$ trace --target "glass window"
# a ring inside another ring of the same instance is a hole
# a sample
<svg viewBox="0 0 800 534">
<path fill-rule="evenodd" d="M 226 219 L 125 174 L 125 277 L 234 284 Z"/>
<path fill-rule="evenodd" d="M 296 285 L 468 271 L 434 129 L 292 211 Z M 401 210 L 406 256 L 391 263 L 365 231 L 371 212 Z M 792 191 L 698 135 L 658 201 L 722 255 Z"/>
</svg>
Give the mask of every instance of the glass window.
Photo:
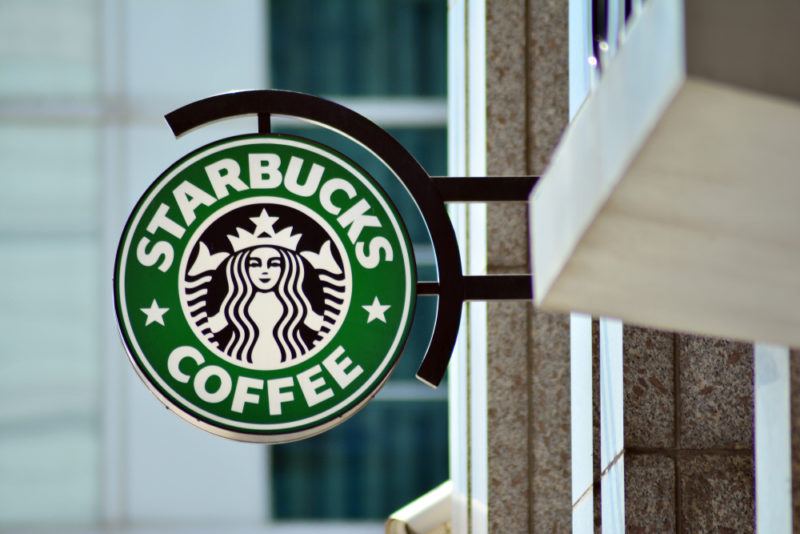
<svg viewBox="0 0 800 534">
<path fill-rule="evenodd" d="M 0 240 L 0 278 L 3 282 L 0 304 L 0 525 L 34 521 L 84 522 L 95 518 L 98 504 L 98 478 L 99 414 L 96 381 L 98 372 L 97 313 L 97 247 L 91 238 L 66 236 L 46 238 L 31 237 L 22 232 L 4 234 Z M 8 185 L 7 175 L 0 178 Z"/>
<path fill-rule="evenodd" d="M 96 519 L 99 498 L 98 457 L 100 425 L 98 385 L 99 365 L 99 241 L 97 237 L 97 134 L 91 125 L 62 126 L 8 121 L 0 124 L 0 182 L 4 191 L 0 198 L 0 524 L 39 521 L 85 522 Z"/>
<path fill-rule="evenodd" d="M 69 97 L 75 99 L 90 99 L 96 95 L 98 80 L 97 63 L 96 2 L 92 0 L 3 0 L 0 4 L 0 96 L 22 98 L 49 96 Z"/>
<path fill-rule="evenodd" d="M 99 148 L 97 130 L 89 117 L 69 125 L 50 120 L 31 120 L 10 106 L 11 101 L 30 110 L 32 101 L 55 99 L 86 101 L 96 96 L 95 6 L 91 0 L 29 2 L 20 0 L 0 1 L 0 101 L 12 116 L 0 119 L 0 373 L 0 526 L 28 524 L 83 524 L 97 521 L 99 505 L 99 482 L 100 416 L 98 387 L 99 364 L 99 241 L 97 237 L 99 179 L 97 169 Z"/>
<path fill-rule="evenodd" d="M 95 231 L 98 214 L 98 178 L 96 169 L 99 153 L 96 128 L 90 125 L 44 125 L 14 121 L 0 124 L 0 177 L 2 177 L 3 193 L 0 197 L 0 232 L 32 234 L 51 234 L 56 227 L 61 234 L 87 234 Z"/>
<path fill-rule="evenodd" d="M 444 96 L 446 89 L 446 0 L 310 0 L 273 0 L 270 4 L 270 39 L 272 84 L 275 88 L 290 89 L 314 94 L 360 96 L 368 95 L 421 97 L 426 96 Z"/>
<path fill-rule="evenodd" d="M 447 405 L 440 401 L 383 401 L 375 400 L 347 422 L 324 434 L 301 442 L 272 447 L 272 509 L 276 519 L 364 519 L 385 518 L 396 509 L 419 496 L 420 492 L 435 487 L 446 479 L 447 449 L 436 444 L 447 441 Z"/>
</svg>

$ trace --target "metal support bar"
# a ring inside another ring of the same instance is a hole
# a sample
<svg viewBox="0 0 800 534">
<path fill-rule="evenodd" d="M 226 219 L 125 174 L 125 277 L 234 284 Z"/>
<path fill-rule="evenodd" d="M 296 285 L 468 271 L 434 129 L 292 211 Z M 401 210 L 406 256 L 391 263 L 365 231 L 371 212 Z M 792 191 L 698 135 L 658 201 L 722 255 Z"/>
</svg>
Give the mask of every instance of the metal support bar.
<svg viewBox="0 0 800 534">
<path fill-rule="evenodd" d="M 440 291 L 440 286 L 438 282 L 418 282 L 416 292 L 418 296 L 427 296 L 438 295 Z"/>
<path fill-rule="evenodd" d="M 532 281 L 530 274 L 522 275 L 504 275 L 470 276 L 464 276 L 464 300 L 531 300 L 533 296 Z"/>
<path fill-rule="evenodd" d="M 462 301 L 473 300 L 529 300 L 533 299 L 532 283 L 530 274 L 521 275 L 501 275 L 463 276 L 463 293 L 457 297 Z M 422 296 L 438 295 L 440 291 L 439 282 L 417 282 L 417 295 Z"/>
<path fill-rule="evenodd" d="M 515 201 L 527 201 L 529 196 L 539 177 L 533 176 L 522 176 L 520 177 L 431 177 L 432 182 L 444 201 L 457 202 L 492 202 Z"/>
<path fill-rule="evenodd" d="M 271 115 L 268 113 L 257 113 L 258 121 L 258 133 L 263 134 L 267 134 L 271 133 Z"/>
</svg>

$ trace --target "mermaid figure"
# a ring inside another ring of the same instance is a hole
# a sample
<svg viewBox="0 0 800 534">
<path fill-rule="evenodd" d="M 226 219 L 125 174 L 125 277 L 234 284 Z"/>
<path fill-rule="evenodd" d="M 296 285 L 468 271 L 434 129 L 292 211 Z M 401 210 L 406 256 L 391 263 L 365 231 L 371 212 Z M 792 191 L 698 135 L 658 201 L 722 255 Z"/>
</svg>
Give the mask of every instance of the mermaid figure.
<svg viewBox="0 0 800 534">
<path fill-rule="evenodd" d="M 316 344 L 336 328 L 349 299 L 345 272 L 331 252 L 331 240 L 325 241 L 318 252 L 297 250 L 302 235 L 292 233 L 291 226 L 276 232 L 273 225 L 277 218 L 269 217 L 263 209 L 260 216 L 251 218 L 256 227 L 255 233 L 236 227 L 237 235 L 227 235 L 233 252 L 222 251 L 212 254 L 206 244 L 199 240 L 195 257 L 186 275 L 183 287 L 184 302 L 191 319 L 210 345 L 227 357 L 254 369 L 277 369 L 291 364 L 311 352 Z M 225 292 L 218 306 L 209 307 L 208 292 L 212 278 L 225 283 Z M 309 287 L 317 295 L 314 306 L 306 292 Z"/>
<path fill-rule="evenodd" d="M 302 258 L 295 252 L 275 246 L 262 246 L 238 251 L 226 260 L 225 270 L 228 290 L 218 313 L 209 319 L 208 326 L 215 335 L 228 325 L 232 326 L 232 332 L 223 351 L 234 359 L 245 361 L 260 369 L 272 369 L 307 352 L 309 347 L 301 331 L 302 326 L 318 333 L 323 325 L 323 317 L 314 311 L 302 288 L 305 276 L 305 266 Z"/>
</svg>

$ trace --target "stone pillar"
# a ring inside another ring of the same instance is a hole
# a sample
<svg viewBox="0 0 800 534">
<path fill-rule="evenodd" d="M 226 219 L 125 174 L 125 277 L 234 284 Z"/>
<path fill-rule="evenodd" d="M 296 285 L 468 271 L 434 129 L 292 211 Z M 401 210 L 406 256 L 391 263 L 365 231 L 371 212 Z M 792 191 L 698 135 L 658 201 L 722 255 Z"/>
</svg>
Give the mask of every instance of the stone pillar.
<svg viewBox="0 0 800 534">
<path fill-rule="evenodd" d="M 488 421 L 489 531 L 500 533 L 569 531 L 570 525 L 569 317 L 535 312 L 529 302 L 501 302 L 488 304 Z M 534 0 L 488 0 L 486 5 L 487 61 L 487 174 L 505 176 L 541 174 L 568 120 L 568 63 L 567 2 Z M 488 273 L 529 273 L 527 208 L 521 204 L 491 204 L 488 209 Z"/>
<path fill-rule="evenodd" d="M 752 532 L 754 528 L 753 408 L 753 345 L 719 339 L 675 334 L 627 326 L 624 331 L 625 449 L 625 493 L 626 523 L 628 532 Z"/>
<path fill-rule="evenodd" d="M 790 400 L 791 422 L 791 444 L 792 512 L 793 528 L 796 533 L 800 528 L 800 350 L 795 349 L 790 351 Z"/>
</svg>

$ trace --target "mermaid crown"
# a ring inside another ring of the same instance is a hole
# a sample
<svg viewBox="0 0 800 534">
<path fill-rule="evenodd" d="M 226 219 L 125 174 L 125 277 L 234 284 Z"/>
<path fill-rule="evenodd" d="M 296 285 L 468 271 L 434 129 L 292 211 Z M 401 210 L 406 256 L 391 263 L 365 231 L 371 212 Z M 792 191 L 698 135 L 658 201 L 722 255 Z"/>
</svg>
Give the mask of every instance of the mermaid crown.
<svg viewBox="0 0 800 534">
<path fill-rule="evenodd" d="M 254 247 L 265 246 L 276 246 L 295 251 L 303 234 L 293 234 L 293 227 L 288 227 L 276 232 L 274 229 L 274 223 L 279 219 L 276 217 L 270 217 L 267 213 L 266 209 L 263 208 L 259 216 L 249 218 L 255 225 L 255 231 L 249 232 L 237 226 L 237 236 L 229 235 L 227 236 L 235 252 Z"/>
<path fill-rule="evenodd" d="M 288 227 L 276 232 L 274 226 L 278 218 L 269 216 L 263 208 L 259 216 L 249 218 L 255 224 L 255 230 L 250 232 L 239 227 L 236 228 L 237 235 L 227 235 L 234 253 L 249 248 L 264 246 L 276 246 L 291 250 L 296 252 L 302 234 L 293 234 L 293 227 Z M 231 254 L 224 251 L 212 253 L 206 244 L 201 241 L 198 245 L 198 253 L 187 274 L 192 277 L 216 270 Z M 311 265 L 316 270 L 329 272 L 337 275 L 342 273 L 342 268 L 333 257 L 330 240 L 326 240 L 317 252 L 308 250 L 299 252 Z"/>
</svg>

